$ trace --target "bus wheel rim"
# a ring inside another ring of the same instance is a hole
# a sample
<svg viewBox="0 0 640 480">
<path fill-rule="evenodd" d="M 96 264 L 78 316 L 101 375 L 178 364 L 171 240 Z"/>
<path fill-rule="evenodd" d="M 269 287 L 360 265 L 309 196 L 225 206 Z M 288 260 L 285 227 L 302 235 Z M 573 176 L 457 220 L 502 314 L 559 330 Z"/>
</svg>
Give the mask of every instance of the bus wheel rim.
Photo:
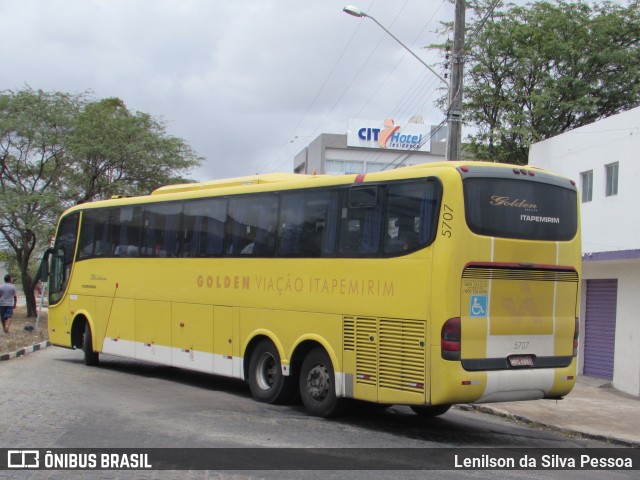
<svg viewBox="0 0 640 480">
<path fill-rule="evenodd" d="M 259 387 L 263 390 L 269 390 L 276 383 L 277 377 L 277 363 L 274 357 L 269 353 L 265 352 L 259 359 L 256 370 L 256 380 Z"/>
<path fill-rule="evenodd" d="M 312 399 L 319 401 L 323 401 L 329 395 L 330 383 L 330 375 L 328 369 L 323 365 L 315 365 L 309 372 L 307 376 L 307 390 Z"/>
</svg>

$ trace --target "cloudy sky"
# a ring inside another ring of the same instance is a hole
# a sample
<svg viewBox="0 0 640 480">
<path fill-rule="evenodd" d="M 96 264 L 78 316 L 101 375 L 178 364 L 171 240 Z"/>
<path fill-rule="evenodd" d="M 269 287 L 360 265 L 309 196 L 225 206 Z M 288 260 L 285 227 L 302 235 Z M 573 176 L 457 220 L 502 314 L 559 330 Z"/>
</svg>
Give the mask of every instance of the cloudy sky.
<svg viewBox="0 0 640 480">
<path fill-rule="evenodd" d="M 183 138 L 206 161 L 191 176 L 200 180 L 292 170 L 294 155 L 321 133 L 345 133 L 349 118 L 377 120 L 391 117 L 401 124 L 417 113 L 434 125 L 444 119 L 434 102 L 441 92 L 442 83 L 371 20 L 352 17 L 341 11 L 346 4 L 353 3 L 377 19 L 442 75 L 440 54 L 422 47 L 443 40 L 435 34 L 441 22 L 453 19 L 453 5 L 447 0 L 169 0 L 0 0 L 3 39 L 0 43 L 0 91 L 25 88 L 78 93 L 90 91 L 95 98 L 120 97 L 130 109 L 145 112 L 164 121 L 169 134 Z"/>
</svg>

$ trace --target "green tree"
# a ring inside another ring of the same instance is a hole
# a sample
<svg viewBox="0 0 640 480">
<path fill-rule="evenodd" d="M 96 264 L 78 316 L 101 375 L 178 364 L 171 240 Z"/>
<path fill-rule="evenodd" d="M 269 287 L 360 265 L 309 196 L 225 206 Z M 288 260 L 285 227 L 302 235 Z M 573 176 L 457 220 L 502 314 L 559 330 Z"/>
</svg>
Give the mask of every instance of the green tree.
<svg viewBox="0 0 640 480">
<path fill-rule="evenodd" d="M 22 287 L 27 297 L 28 314 L 35 313 L 35 298 L 33 294 L 38 280 L 34 275 L 37 267 L 34 263 L 48 244 L 48 240 L 53 233 L 57 217 L 61 211 L 62 205 L 57 195 L 62 184 L 61 177 L 65 163 L 65 143 L 81 104 L 80 97 L 59 93 L 48 93 L 26 89 L 16 92 L 3 92 L 0 96 L 0 240 L 4 248 L 12 254 L 11 263 L 19 270 Z"/>
<path fill-rule="evenodd" d="M 35 288 L 38 281 L 36 274 L 40 257 L 48 246 L 59 216 L 70 205 L 108 197 L 113 194 L 143 194 L 164 184 L 189 181 L 180 175 L 202 161 L 183 140 L 167 135 L 163 124 L 147 114 L 129 112 L 120 99 L 89 101 L 86 95 L 73 95 L 57 92 L 43 92 L 26 88 L 18 91 L 0 92 L 0 248 L 11 253 L 19 270 L 27 302 L 27 315 L 32 316 L 36 313 Z"/>
<path fill-rule="evenodd" d="M 529 146 L 533 143 L 640 105 L 640 10 L 638 0 L 633 0 L 624 5 L 608 2 L 588 4 L 564 1 L 531 3 L 525 6 L 511 6 L 493 11 L 488 7 L 495 2 L 475 3 L 478 19 L 468 24 L 465 62 L 464 113 L 465 122 L 477 129 L 466 148 L 469 157 L 519 164 L 527 164 Z"/>
<path fill-rule="evenodd" d="M 119 98 L 109 98 L 87 104 L 77 118 L 72 132 L 67 141 L 67 151 L 72 160 L 69 169 L 65 172 L 68 188 L 67 192 L 71 201 L 77 203 L 108 198 L 113 195 L 136 195 L 145 194 L 160 186 L 173 183 L 184 183 L 190 180 L 181 177 L 181 173 L 200 164 L 201 160 L 183 140 L 167 135 L 163 124 L 146 113 L 130 112 Z"/>
</svg>

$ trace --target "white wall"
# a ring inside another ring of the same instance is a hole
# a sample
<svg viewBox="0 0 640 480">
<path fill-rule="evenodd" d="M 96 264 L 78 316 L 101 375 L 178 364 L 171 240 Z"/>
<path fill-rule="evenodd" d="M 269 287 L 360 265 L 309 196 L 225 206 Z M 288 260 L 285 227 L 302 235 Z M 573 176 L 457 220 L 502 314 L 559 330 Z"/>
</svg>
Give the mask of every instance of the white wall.
<svg viewBox="0 0 640 480">
<path fill-rule="evenodd" d="M 575 180 L 581 189 L 581 172 L 593 170 L 593 193 L 591 202 L 581 203 L 583 253 L 609 252 L 640 249 L 640 186 L 636 184 L 640 176 L 640 108 L 636 108 L 538 143 L 532 146 L 529 153 L 529 165 L 544 168 L 559 173 Z M 618 279 L 613 385 L 615 389 L 640 397 L 640 258 L 633 259 L 624 261 L 615 260 L 597 261 L 583 261 L 583 279 Z M 605 166 L 615 162 L 619 163 L 618 195 L 605 197 Z M 584 319 L 581 323 L 581 342 L 579 360 L 579 372 L 583 372 Z M 586 311 L 586 282 L 582 284 L 581 313 Z"/>
<path fill-rule="evenodd" d="M 581 312 L 586 312 L 586 279 L 618 279 L 618 289 L 616 311 L 616 326 L 613 387 L 623 392 L 640 397 L 640 322 L 637 317 L 640 311 L 640 260 L 631 261 L 599 262 L 583 262 L 583 269 L 582 299 Z M 584 320 L 581 324 L 579 356 L 580 367 L 578 371 L 582 372 L 584 345 Z"/>
<path fill-rule="evenodd" d="M 593 169 L 593 200 L 582 204 L 583 252 L 627 250 L 640 248 L 640 218 L 637 208 L 640 203 L 640 189 L 638 183 L 640 176 L 640 108 L 636 108 L 538 143 L 532 145 L 529 155 L 529 165 L 541 167 L 564 175 L 576 181 L 581 189 L 580 173 Z M 619 161 L 619 172 L 618 195 L 610 197 L 605 197 L 605 165 Z"/>
</svg>

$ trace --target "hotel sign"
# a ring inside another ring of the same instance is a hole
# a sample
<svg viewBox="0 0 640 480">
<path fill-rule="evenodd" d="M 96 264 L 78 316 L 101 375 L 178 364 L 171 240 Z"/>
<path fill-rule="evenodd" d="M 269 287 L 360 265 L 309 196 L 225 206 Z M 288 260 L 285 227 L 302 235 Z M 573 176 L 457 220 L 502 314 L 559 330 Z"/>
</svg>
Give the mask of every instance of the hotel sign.
<svg viewBox="0 0 640 480">
<path fill-rule="evenodd" d="M 397 124 L 391 119 L 388 118 L 383 121 L 376 121 L 353 119 L 349 121 L 349 126 L 347 134 L 347 146 L 352 147 L 429 152 L 430 150 L 430 140 L 431 126 L 426 124 L 418 123 Z"/>
</svg>

